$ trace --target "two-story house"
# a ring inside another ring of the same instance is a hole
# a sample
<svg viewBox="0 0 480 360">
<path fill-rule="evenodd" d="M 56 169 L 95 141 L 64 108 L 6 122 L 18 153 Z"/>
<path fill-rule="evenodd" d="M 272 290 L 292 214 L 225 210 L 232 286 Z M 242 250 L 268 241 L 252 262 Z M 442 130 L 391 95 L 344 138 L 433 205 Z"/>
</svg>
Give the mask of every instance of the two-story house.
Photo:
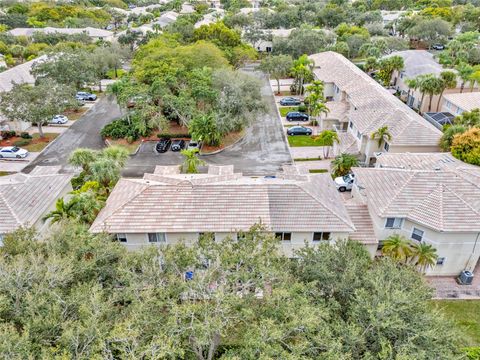
<svg viewBox="0 0 480 360">
<path fill-rule="evenodd" d="M 459 275 L 462 270 L 474 270 L 480 254 L 480 168 L 462 163 L 447 154 L 405 154 L 382 154 L 378 159 L 377 168 L 355 168 L 356 183 L 352 191 L 352 196 L 355 201 L 365 204 L 372 222 L 376 238 L 381 242 L 393 234 L 399 234 L 415 242 L 422 242 L 430 244 L 436 248 L 438 256 L 436 265 L 427 271 L 427 275 Z"/>
<path fill-rule="evenodd" d="M 233 166 L 209 166 L 207 174 L 180 174 L 178 166 L 163 167 L 158 165 L 153 174 L 144 174 L 143 179 L 122 178 L 117 184 L 108 199 L 105 207 L 100 213 L 90 229 L 93 233 L 106 232 L 112 234 L 129 249 L 133 250 L 150 245 L 174 244 L 180 242 L 191 243 L 197 241 L 202 233 L 213 233 L 217 241 L 229 236 L 236 238 L 243 231 L 248 231 L 253 224 L 260 223 L 281 240 L 281 247 L 285 255 L 292 256 L 294 251 L 304 246 L 305 242 L 312 245 L 344 239 L 349 237 L 364 244 L 372 256 L 376 251 L 377 243 L 370 223 L 361 222 L 357 229 L 352 218 L 359 219 L 366 208 L 359 206 L 351 207 L 352 219 L 336 189 L 329 174 L 303 174 L 293 167 L 285 168 L 284 172 L 275 177 L 247 177 L 233 171 Z"/>
<path fill-rule="evenodd" d="M 466 92 L 462 93 L 446 94 L 443 97 L 442 111 L 451 113 L 452 115 L 457 116 L 461 115 L 463 112 L 467 112 L 471 111 L 475 109 L 480 109 L 480 92 Z"/>
<path fill-rule="evenodd" d="M 314 74 L 315 78 L 324 82 L 324 94 L 327 100 L 327 107 L 341 110 L 338 119 L 333 119 L 332 115 L 327 115 L 331 125 L 338 133 L 340 142 L 333 147 L 336 155 L 344 152 L 358 155 L 361 161 L 371 165 L 374 161 L 377 153 L 386 152 L 434 152 L 439 151 L 438 143 L 443 133 L 428 122 L 342 55 L 337 53 L 329 51 L 312 55 L 309 58 L 314 61 Z M 390 137 L 380 140 L 372 138 L 373 134 L 382 127 L 386 127 Z M 343 102 L 342 106 L 336 105 Z"/>
</svg>

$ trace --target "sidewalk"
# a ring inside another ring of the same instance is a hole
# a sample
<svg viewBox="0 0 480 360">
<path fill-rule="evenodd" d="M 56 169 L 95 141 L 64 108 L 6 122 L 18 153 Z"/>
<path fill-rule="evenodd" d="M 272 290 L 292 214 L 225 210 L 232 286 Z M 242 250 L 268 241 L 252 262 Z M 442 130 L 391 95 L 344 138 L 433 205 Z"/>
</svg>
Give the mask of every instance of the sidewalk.
<svg viewBox="0 0 480 360">
<path fill-rule="evenodd" d="M 472 285 L 459 285 L 454 277 L 427 277 L 427 282 L 435 289 L 435 293 L 434 298 L 439 299 L 480 299 L 480 261 L 476 267 L 474 271 L 474 277 Z"/>
</svg>

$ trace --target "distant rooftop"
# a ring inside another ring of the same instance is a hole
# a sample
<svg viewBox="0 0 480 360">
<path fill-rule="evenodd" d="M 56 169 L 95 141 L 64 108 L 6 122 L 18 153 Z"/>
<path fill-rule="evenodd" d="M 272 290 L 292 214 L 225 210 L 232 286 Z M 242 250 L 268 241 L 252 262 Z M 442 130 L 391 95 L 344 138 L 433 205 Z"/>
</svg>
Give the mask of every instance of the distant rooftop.
<svg viewBox="0 0 480 360">
<path fill-rule="evenodd" d="M 465 92 L 463 93 L 452 93 L 444 95 L 444 99 L 449 102 L 460 108 L 464 111 L 470 111 L 477 108 L 480 108 L 480 92 Z"/>
</svg>

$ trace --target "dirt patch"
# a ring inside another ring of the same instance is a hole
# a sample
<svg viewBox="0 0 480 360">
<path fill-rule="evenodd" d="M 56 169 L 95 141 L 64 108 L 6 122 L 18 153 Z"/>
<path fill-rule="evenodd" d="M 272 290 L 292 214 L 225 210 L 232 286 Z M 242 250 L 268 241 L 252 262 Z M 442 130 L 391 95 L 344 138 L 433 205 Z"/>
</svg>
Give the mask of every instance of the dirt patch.
<svg viewBox="0 0 480 360">
<path fill-rule="evenodd" d="M 82 116 L 84 115 L 86 111 L 88 111 L 89 108 L 84 106 L 85 107 L 82 107 L 77 110 L 71 109 L 64 111 L 64 113 L 63 114 L 68 117 L 69 120 L 73 120 L 73 121 L 77 120 Z"/>
</svg>

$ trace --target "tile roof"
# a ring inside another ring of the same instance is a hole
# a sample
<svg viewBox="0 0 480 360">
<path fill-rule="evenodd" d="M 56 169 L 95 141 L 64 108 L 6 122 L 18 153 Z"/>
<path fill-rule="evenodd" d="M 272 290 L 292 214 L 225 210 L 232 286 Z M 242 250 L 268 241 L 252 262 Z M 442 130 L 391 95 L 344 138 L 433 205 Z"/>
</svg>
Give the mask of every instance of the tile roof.
<svg viewBox="0 0 480 360">
<path fill-rule="evenodd" d="M 145 174 L 144 179 L 121 179 L 108 199 L 106 207 L 101 211 L 91 228 L 92 232 L 127 233 L 166 232 L 229 232 L 237 230 L 248 230 L 254 223 L 261 222 L 271 229 L 277 231 L 309 231 L 351 232 L 355 230 L 329 174 L 304 174 L 291 172 L 276 178 L 251 178 L 227 172 L 215 171 L 216 173 L 192 175 Z"/>
<path fill-rule="evenodd" d="M 413 169 L 416 170 L 442 170 L 450 168 L 454 169 L 459 168 L 467 168 L 478 169 L 477 166 L 467 164 L 455 158 L 449 153 L 444 152 L 434 153 L 390 153 L 386 152 L 376 156 L 376 167 L 385 168 Z"/>
<path fill-rule="evenodd" d="M 404 60 L 404 69 L 401 71 L 405 74 L 406 78 L 411 78 L 415 77 L 419 75 L 430 74 L 434 74 L 438 75 L 445 70 L 442 65 L 437 62 L 434 58 L 433 54 L 425 50 L 406 50 L 402 51 L 397 51 L 390 54 L 385 57 L 387 58 L 393 56 L 401 56 Z"/>
<path fill-rule="evenodd" d="M 17 174 L 0 177 L 0 233 L 6 233 L 14 230 L 20 226 L 24 225 L 32 225 L 40 219 L 67 187 L 72 176 L 71 174 L 59 174 L 55 168 L 45 167 L 43 168 L 50 168 L 50 171 L 35 171 L 30 174 Z"/>
<path fill-rule="evenodd" d="M 480 108 L 480 92 L 471 92 L 469 93 L 454 93 L 446 94 L 443 96 L 445 100 L 455 105 L 465 111 L 470 111 L 477 108 Z"/>
<path fill-rule="evenodd" d="M 391 217 L 406 218 L 437 231 L 456 232 L 475 232 L 480 231 L 480 168 L 467 167 L 447 168 L 440 170 L 412 170 L 385 168 L 358 168 L 354 169 L 357 184 L 361 193 L 367 197 L 369 209 L 382 218 Z"/>
<path fill-rule="evenodd" d="M 368 211 L 367 205 L 359 202 L 352 198 L 346 201 L 345 205 L 348 213 L 353 222 L 356 229 L 349 237 L 352 240 L 357 241 L 363 244 L 378 244 L 378 240 L 375 235 L 372 220 Z"/>
<path fill-rule="evenodd" d="M 0 91 L 9 91 L 13 88 L 13 83 L 21 84 L 26 83 L 30 84 L 34 84 L 35 80 L 33 76 L 30 72 L 33 66 L 36 62 L 41 60 L 46 59 L 46 56 L 41 56 L 35 59 L 16 66 L 0 73 Z"/>
<path fill-rule="evenodd" d="M 317 78 L 328 83 L 333 83 L 347 94 L 347 100 L 350 104 L 349 118 L 363 135 L 368 136 L 382 126 L 388 126 L 392 138 L 389 145 L 406 146 L 422 146 L 437 147 L 441 136 L 442 132 L 436 128 L 393 95 L 342 55 L 328 51 L 309 56 L 315 63 L 314 72 Z"/>
<path fill-rule="evenodd" d="M 46 27 L 44 28 L 16 28 L 9 31 L 8 30 L 8 34 L 15 36 L 26 36 L 30 37 L 36 32 L 40 32 L 48 34 L 59 33 L 70 35 L 85 33 L 91 37 L 109 37 L 113 36 L 113 32 L 106 30 L 92 27 L 78 28 L 62 28 Z"/>
</svg>

